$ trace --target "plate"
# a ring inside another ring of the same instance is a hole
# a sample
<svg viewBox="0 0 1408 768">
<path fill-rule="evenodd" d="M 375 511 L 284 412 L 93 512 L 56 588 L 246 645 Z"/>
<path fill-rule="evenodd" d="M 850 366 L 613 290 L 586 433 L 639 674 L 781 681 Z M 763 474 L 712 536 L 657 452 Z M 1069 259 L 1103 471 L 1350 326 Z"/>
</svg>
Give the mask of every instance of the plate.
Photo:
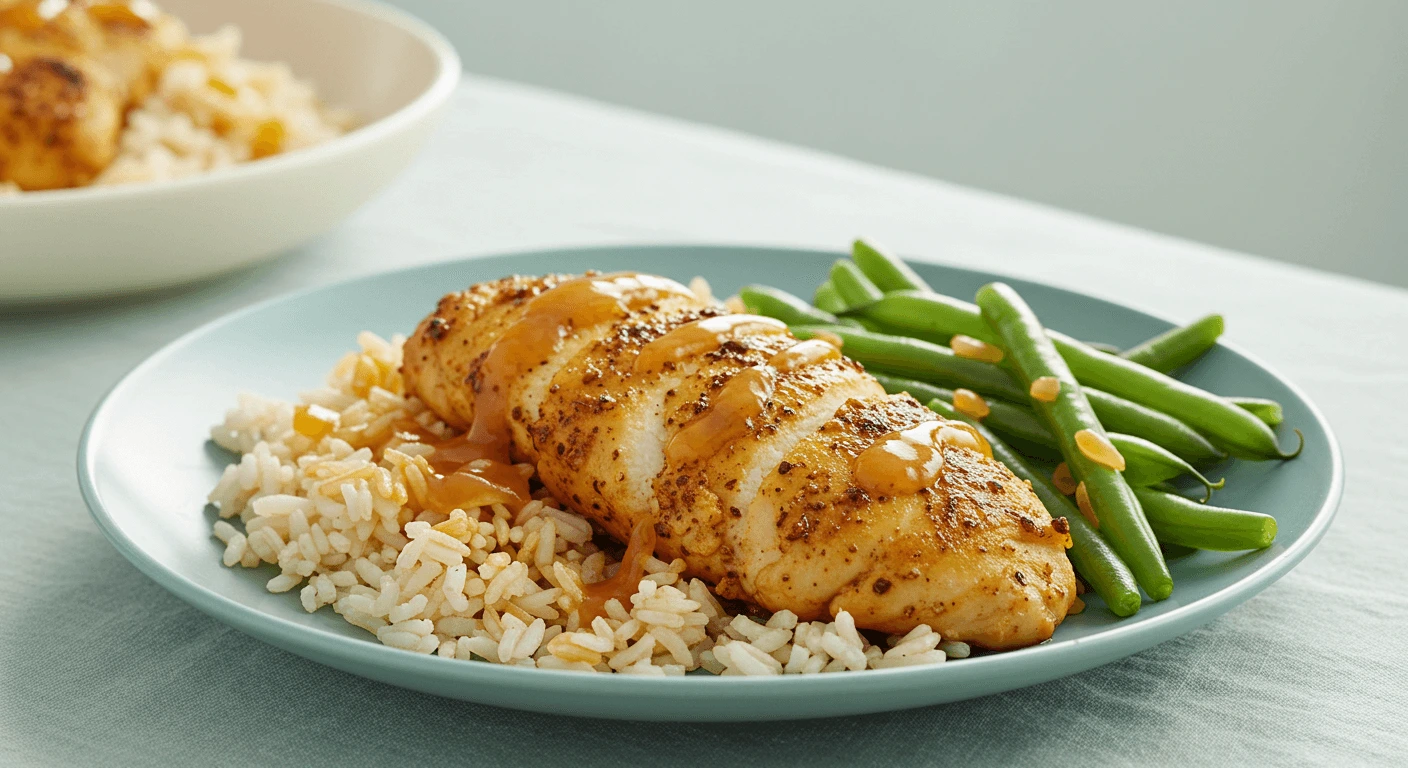
<svg viewBox="0 0 1408 768">
<path fill-rule="evenodd" d="M 645 678 L 525 669 L 421 655 L 385 647 L 328 610 L 305 614 L 295 593 L 272 595 L 263 588 L 273 568 L 253 572 L 221 566 L 222 545 L 209 534 L 214 514 L 203 501 L 230 457 L 206 442 L 208 431 L 243 390 L 287 398 L 318 383 L 364 328 L 386 336 L 409 332 L 444 293 L 508 274 L 626 270 L 656 272 L 682 281 L 702 274 L 722 297 L 746 282 L 763 282 L 805 295 L 824 278 L 837 253 L 740 247 L 651 246 L 560 250 L 445 263 L 372 276 L 288 296 L 250 307 L 197 329 L 160 350 L 121 380 L 93 413 L 80 444 L 79 483 L 94 517 L 113 544 L 143 572 L 191 605 L 255 637 L 332 667 L 387 683 L 443 696 L 541 712 L 613 718 L 704 721 L 810 718 L 891 710 L 965 699 L 1044 682 L 1122 658 L 1189 631 L 1240 604 L 1289 571 L 1320 539 L 1331 522 L 1343 485 L 1340 454 L 1326 420 L 1296 387 L 1233 346 L 1219 345 L 1187 372 L 1186 380 L 1216 392 L 1278 399 L 1286 409 L 1286 423 L 1304 431 L 1306 448 L 1296 461 L 1230 464 L 1227 490 L 1218 493 L 1218 503 L 1275 514 L 1279 525 L 1278 541 L 1269 549 L 1250 553 L 1200 553 L 1171 562 L 1177 589 L 1168 601 L 1145 605 L 1135 617 L 1118 621 L 1091 594 L 1088 610 L 1065 621 L 1048 644 L 925 667 L 777 678 L 720 677 Z M 1051 326 L 1085 338 L 1129 346 L 1170 327 L 1170 323 L 1131 308 L 1053 287 L 966 269 L 916 263 L 920 275 L 960 297 L 999 277 L 1015 285 Z"/>
</svg>

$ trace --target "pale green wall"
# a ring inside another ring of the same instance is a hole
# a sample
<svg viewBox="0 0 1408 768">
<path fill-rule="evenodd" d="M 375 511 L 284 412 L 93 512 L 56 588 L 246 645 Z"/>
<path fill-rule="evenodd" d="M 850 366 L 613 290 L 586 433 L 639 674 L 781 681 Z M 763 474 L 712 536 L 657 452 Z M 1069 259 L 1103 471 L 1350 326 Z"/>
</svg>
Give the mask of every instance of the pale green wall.
<svg viewBox="0 0 1408 768">
<path fill-rule="evenodd" d="M 449 33 L 472 71 L 533 83 L 639 108 L 726 126 L 1231 248 L 1408 286 L 1408 2 L 1259 1 L 1255 2 L 850 2 L 801 0 L 689 2 L 655 0 L 492 2 L 396 0 Z"/>
</svg>

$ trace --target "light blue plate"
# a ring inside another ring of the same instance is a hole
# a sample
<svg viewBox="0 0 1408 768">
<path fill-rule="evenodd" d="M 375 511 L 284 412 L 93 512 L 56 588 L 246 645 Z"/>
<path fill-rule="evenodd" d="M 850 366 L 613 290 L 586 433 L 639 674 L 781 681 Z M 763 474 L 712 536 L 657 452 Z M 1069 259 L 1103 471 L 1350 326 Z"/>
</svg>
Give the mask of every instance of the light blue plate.
<svg viewBox="0 0 1408 768">
<path fill-rule="evenodd" d="M 981 696 L 1074 674 L 1146 649 L 1197 627 L 1253 596 L 1291 569 L 1318 542 L 1331 522 L 1343 486 L 1340 454 L 1325 418 L 1294 386 L 1235 348 L 1220 345 L 1186 374 L 1187 381 L 1220 393 L 1276 398 L 1285 405 L 1287 427 L 1300 428 L 1306 437 L 1304 453 L 1293 462 L 1231 463 L 1218 504 L 1270 513 L 1279 520 L 1279 539 L 1266 551 L 1237 554 L 1200 553 L 1173 562 L 1176 591 L 1166 602 L 1146 605 L 1133 619 L 1117 620 L 1092 596 L 1088 610 L 1066 621 L 1047 645 L 927 667 L 785 678 L 691 677 L 662 679 L 531 670 L 418 655 L 385 647 L 326 609 L 309 616 L 292 593 L 274 596 L 263 588 L 273 568 L 252 572 L 220 565 L 221 545 L 209 535 L 214 513 L 203 502 L 229 456 L 207 444 L 208 431 L 243 390 L 287 398 L 318 384 L 363 328 L 382 334 L 408 333 L 444 293 L 512 273 L 579 272 L 589 269 L 656 272 L 682 281 L 702 274 L 722 297 L 747 282 L 766 283 L 808 296 L 839 254 L 741 247 L 661 246 L 566 250 L 470 260 L 372 276 L 258 304 L 197 329 L 159 351 L 120 381 L 93 414 L 80 444 L 79 482 L 94 517 L 115 546 L 143 572 L 202 611 L 283 649 L 355 674 L 443 696 L 544 712 L 614 718 L 674 720 L 791 719 L 893 710 Z M 1170 323 L 1121 305 L 1008 277 L 1050 325 L 1083 338 L 1129 346 L 1170 327 Z M 949 267 L 915 264 L 919 273 L 946 293 L 966 297 L 996 275 Z"/>
</svg>

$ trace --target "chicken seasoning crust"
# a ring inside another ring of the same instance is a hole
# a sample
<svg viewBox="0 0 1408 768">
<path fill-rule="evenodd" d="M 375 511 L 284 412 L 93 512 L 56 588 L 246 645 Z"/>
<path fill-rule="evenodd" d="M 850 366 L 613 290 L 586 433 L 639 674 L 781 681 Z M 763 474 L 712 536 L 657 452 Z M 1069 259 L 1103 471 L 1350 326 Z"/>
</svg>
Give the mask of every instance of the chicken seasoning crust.
<svg viewBox="0 0 1408 768">
<path fill-rule="evenodd" d="M 1021 647 L 1048 639 L 1077 595 L 1064 520 L 1053 521 L 1029 487 L 991 457 L 984 440 L 966 424 L 941 420 L 907 395 L 887 395 L 875 379 L 820 340 L 799 342 L 776 320 L 733 313 L 673 282 L 643 275 L 507 277 L 446 296 L 405 344 L 402 371 L 406 393 L 417 397 L 448 425 L 466 431 L 453 450 L 480 473 L 495 463 L 528 462 L 550 494 L 624 543 L 643 527 L 654 531 L 653 553 L 663 560 L 683 560 L 685 574 L 713 583 L 717 594 L 809 621 L 849 614 L 857 627 L 901 635 L 925 624 L 946 638 L 996 650 Z"/>
<path fill-rule="evenodd" d="M 327 607 L 390 647 L 425 654 L 540 669 L 638 675 L 798 675 L 926 665 L 969 656 L 972 645 L 999 652 L 1045 642 L 1068 615 L 1082 612 L 1085 583 L 1116 618 L 1134 615 L 1144 598 L 1163 599 L 1172 587 L 1163 550 L 1263 550 L 1276 540 L 1275 517 L 1196 502 L 1165 483 L 1186 476 L 1209 494 L 1220 487 L 1195 468 L 1227 456 L 1202 430 L 1242 456 L 1288 460 L 1271 429 L 1285 418 L 1275 401 L 1215 396 L 1160 374 L 1213 348 L 1222 323 L 1201 321 L 1159 336 L 1137 362 L 1048 331 L 1016 292 L 1000 283 L 978 290 L 979 306 L 939 295 L 904 263 L 857 240 L 852 261 L 837 261 L 812 303 L 775 288 L 752 285 L 720 304 L 700 277 L 689 285 L 633 272 L 506 277 L 444 296 L 408 340 L 363 333 L 320 388 L 302 392 L 297 404 L 244 395 L 210 437 L 239 455 L 210 494 L 225 565 L 280 570 L 265 586 L 273 593 L 294 590 L 308 613 Z M 1074 369 L 1112 392 L 1085 389 Z"/>
<path fill-rule="evenodd" d="M 207 498 L 221 516 L 212 526 L 227 567 L 278 567 L 266 589 L 296 593 L 305 612 L 329 609 L 391 648 L 458 659 L 553 670 L 642 675 L 800 675 L 933 664 L 970 655 L 970 643 L 992 649 L 1013 648 L 1047 639 L 1075 600 L 1066 520 L 1049 518 L 1028 487 L 991 458 L 991 446 L 973 427 L 932 416 L 907 396 L 890 396 L 830 341 L 794 339 L 782 321 L 729 311 L 706 290 L 645 274 L 509 277 L 445 296 L 408 341 L 364 332 L 319 388 L 303 391 L 296 404 L 245 394 L 210 433 L 214 443 L 237 454 Z"/>
</svg>

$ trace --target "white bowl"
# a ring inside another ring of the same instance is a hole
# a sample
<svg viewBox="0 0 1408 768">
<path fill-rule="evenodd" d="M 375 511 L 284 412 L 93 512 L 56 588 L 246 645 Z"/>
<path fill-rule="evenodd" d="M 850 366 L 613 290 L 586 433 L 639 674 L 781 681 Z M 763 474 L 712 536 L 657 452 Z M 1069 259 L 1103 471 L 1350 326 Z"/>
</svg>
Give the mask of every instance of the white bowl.
<svg viewBox="0 0 1408 768">
<path fill-rule="evenodd" d="M 363 0 L 161 0 L 160 6 L 184 20 L 194 33 L 210 32 L 225 24 L 239 25 L 245 40 L 241 55 L 256 60 L 288 62 L 297 77 L 311 80 L 325 103 L 353 110 L 361 126 L 342 137 L 318 146 L 175 181 L 23 193 L 0 197 L 0 302 L 89 296 L 178 284 L 225 271 L 278 254 L 332 227 L 375 193 L 406 166 L 434 125 L 458 82 L 461 65 L 451 45 L 428 25 L 402 12 Z"/>
</svg>

